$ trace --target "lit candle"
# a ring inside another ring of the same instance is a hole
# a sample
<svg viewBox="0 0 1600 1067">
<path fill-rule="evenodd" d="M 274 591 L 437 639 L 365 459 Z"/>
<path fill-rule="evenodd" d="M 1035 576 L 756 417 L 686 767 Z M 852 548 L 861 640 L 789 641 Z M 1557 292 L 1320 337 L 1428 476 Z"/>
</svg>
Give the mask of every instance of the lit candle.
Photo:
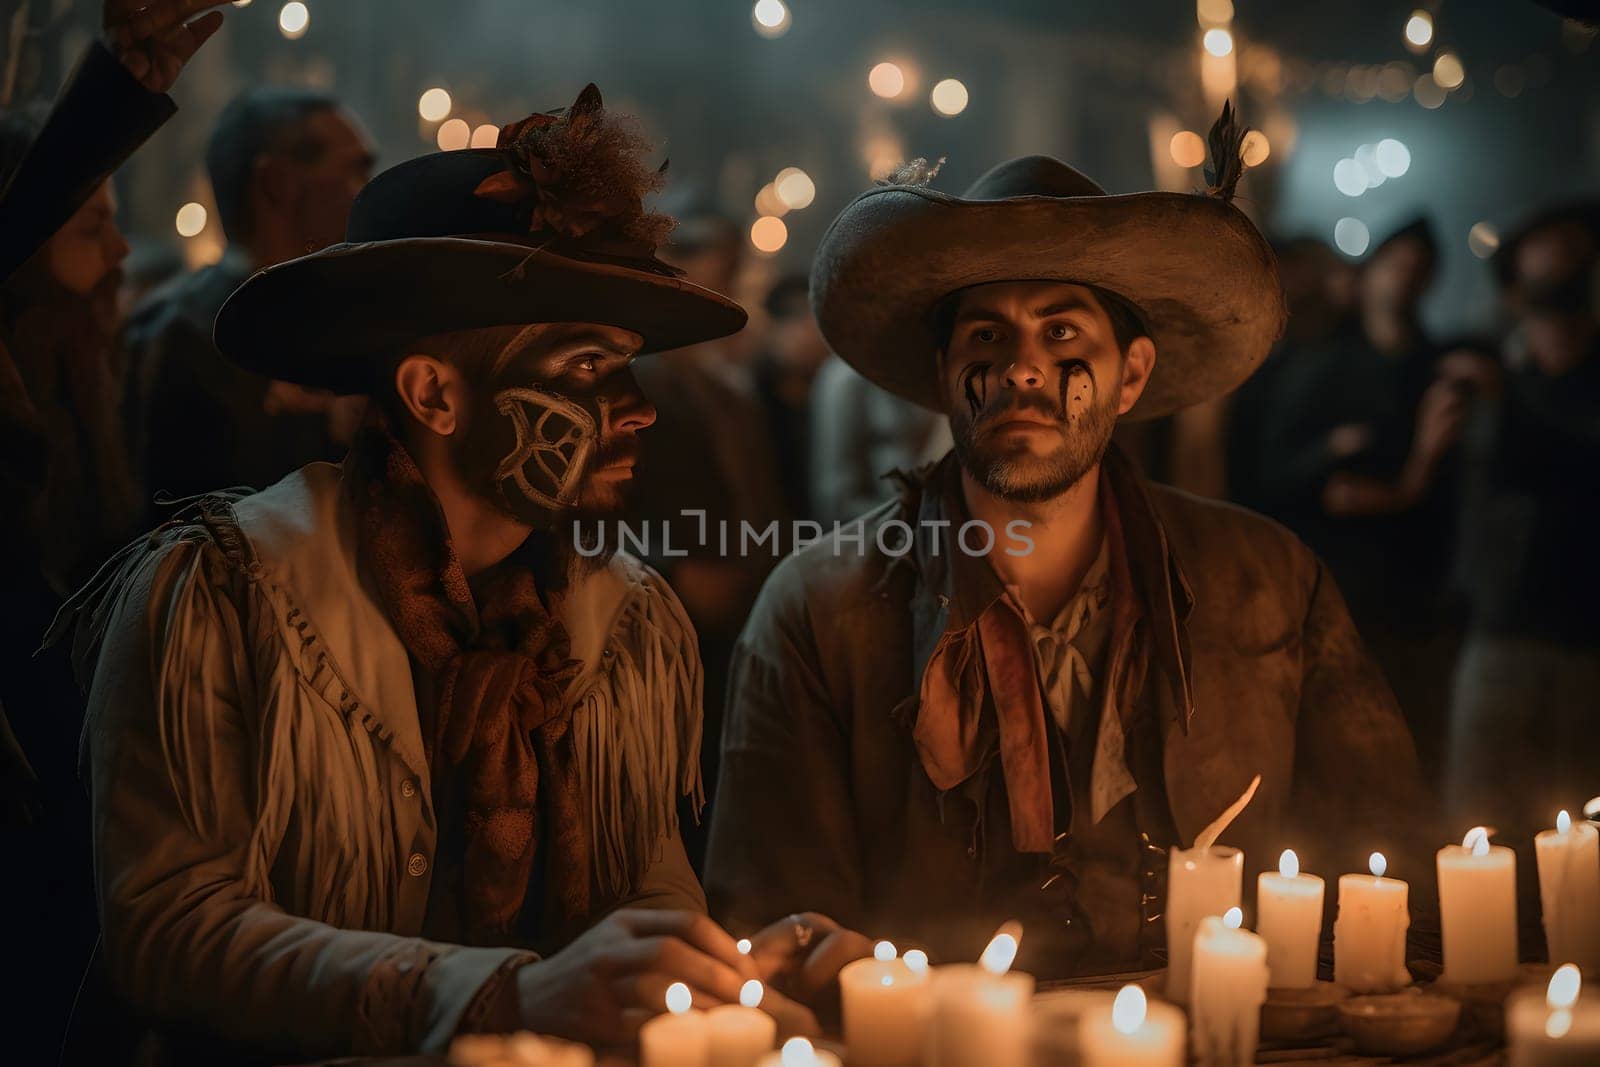
<svg viewBox="0 0 1600 1067">
<path fill-rule="evenodd" d="M 1183 1067 L 1186 1051 L 1185 1042 L 1187 1030 L 1183 1011 L 1169 1004 L 1149 1004 L 1143 988 L 1129 984 L 1119 992 L 1110 1008 L 1083 1013 L 1079 1022 L 1079 1054 L 1081 1067 Z"/>
<path fill-rule="evenodd" d="M 1033 976 L 1009 970 L 1016 956 L 1021 930 L 1019 923 L 1006 923 L 990 942 L 977 965 L 949 965 L 935 969 L 932 988 L 934 1006 L 930 1024 L 928 1058 L 931 1067 L 1024 1067 L 1031 1062 L 1031 1004 L 1034 991 Z"/>
<path fill-rule="evenodd" d="M 1308 988 L 1315 984 L 1325 884 L 1322 878 L 1300 873 L 1297 854 L 1292 850 L 1286 850 L 1281 854 L 1278 873 L 1264 872 L 1258 876 L 1258 933 L 1267 942 L 1270 985 L 1275 988 Z"/>
<path fill-rule="evenodd" d="M 681 982 L 674 982 L 669 987 L 665 996 L 667 1012 L 646 1022 L 639 1033 L 641 1067 L 705 1067 L 708 1058 L 710 1035 L 704 1012 L 692 1010 L 692 995 L 687 985 Z"/>
<path fill-rule="evenodd" d="M 1558 813 L 1555 830 L 1538 833 L 1535 840 L 1543 920 L 1551 961 L 1571 961 L 1583 969 L 1600 970 L 1600 830 L 1588 822 L 1574 825 L 1567 811 Z"/>
<path fill-rule="evenodd" d="M 1267 944 L 1260 936 L 1242 929 L 1242 910 L 1232 906 L 1222 918 L 1208 917 L 1202 920 L 1195 939 L 1190 999 L 1194 1052 L 1200 1067 L 1245 1067 L 1254 1062 L 1259 1033 L 1260 1007 L 1266 1001 L 1269 973 L 1266 962 Z"/>
<path fill-rule="evenodd" d="M 897 959 L 893 944 L 880 940 L 872 958 L 856 960 L 842 968 L 839 977 L 841 992 L 844 1036 L 852 1064 L 862 1067 L 906 1067 L 919 1061 L 923 1049 L 931 1001 L 926 956 L 917 949 L 907 953 L 905 959 Z"/>
<path fill-rule="evenodd" d="M 1357 994 L 1392 993 L 1411 984 L 1411 978 L 1405 964 L 1406 933 L 1409 927 L 1408 882 L 1384 877 L 1388 864 L 1382 853 L 1374 852 L 1369 859 L 1370 876 L 1355 874 L 1342 875 L 1339 880 L 1338 909 L 1334 930 L 1335 982 Z"/>
<path fill-rule="evenodd" d="M 1514 979 L 1517 967 L 1516 889 L 1515 854 L 1509 847 L 1489 845 L 1489 830 L 1477 826 L 1468 832 L 1460 846 L 1448 845 L 1437 853 L 1443 951 L 1444 980 L 1459 985 L 1495 983 Z"/>
<path fill-rule="evenodd" d="M 1197 931 L 1203 918 L 1220 916 L 1241 903 L 1243 853 L 1233 848 L 1214 846 L 1203 849 L 1172 849 L 1169 855 L 1169 876 L 1166 915 L 1168 953 L 1167 998 L 1183 1004 L 1189 995 L 1191 957 Z"/>
<path fill-rule="evenodd" d="M 776 1020 L 758 1008 L 765 993 L 761 982 L 751 979 L 741 986 L 739 1005 L 720 1005 L 712 1008 L 705 1014 L 709 1035 L 709 1067 L 753 1067 L 762 1056 L 773 1049 L 776 1043 Z"/>
<path fill-rule="evenodd" d="M 1584 992 L 1578 967 L 1569 963 L 1558 968 L 1546 988 L 1520 990 L 1508 999 L 1506 1009 L 1506 1031 L 1509 1067 L 1591 1067 L 1600 1061 L 1600 999 Z"/>
<path fill-rule="evenodd" d="M 760 1060 L 757 1067 L 842 1067 L 839 1057 L 828 1051 L 815 1049 L 808 1039 L 801 1037 L 787 1039 L 779 1051 L 769 1053 Z"/>
</svg>

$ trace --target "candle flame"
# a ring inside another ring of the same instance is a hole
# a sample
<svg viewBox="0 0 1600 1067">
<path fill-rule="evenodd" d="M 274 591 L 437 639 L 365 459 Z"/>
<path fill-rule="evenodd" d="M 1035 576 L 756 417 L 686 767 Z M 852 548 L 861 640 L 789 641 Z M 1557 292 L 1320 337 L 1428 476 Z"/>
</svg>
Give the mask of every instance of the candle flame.
<svg viewBox="0 0 1600 1067">
<path fill-rule="evenodd" d="M 1223 914 L 1222 921 L 1224 926 L 1230 929 L 1239 929 L 1242 925 L 1243 915 L 1242 911 L 1239 907 L 1235 906 L 1230 908 Z"/>
<path fill-rule="evenodd" d="M 749 1008 L 756 1008 L 760 1006 L 764 996 L 764 987 L 759 980 L 752 979 L 745 982 L 740 990 L 739 1001 L 742 1006 Z"/>
<path fill-rule="evenodd" d="M 923 974 L 927 971 L 929 964 L 927 954 L 921 949 L 911 949 L 904 954 L 903 960 L 908 970 L 915 974 Z"/>
<path fill-rule="evenodd" d="M 1463 839 L 1462 844 L 1463 849 L 1469 849 L 1474 857 L 1486 856 L 1489 851 L 1489 828 L 1482 826 L 1476 826 L 1469 830 Z"/>
<path fill-rule="evenodd" d="M 1546 1021 L 1545 1032 L 1548 1038 L 1555 1040 L 1559 1040 L 1567 1035 L 1571 1028 L 1572 1022 L 1572 1011 L 1563 1008 L 1552 1011 Z"/>
<path fill-rule="evenodd" d="M 749 955 L 752 949 L 752 941 L 748 938 L 741 938 L 736 943 L 736 948 L 739 953 L 743 955 Z"/>
<path fill-rule="evenodd" d="M 1556 820 L 1556 830 L 1561 833 L 1567 833 L 1571 828 L 1572 821 L 1569 813 L 1564 809 L 1558 813 Z"/>
<path fill-rule="evenodd" d="M 687 1012 L 692 1004 L 692 994 L 688 986 L 682 982 L 673 982 L 668 988 L 665 995 L 666 1009 L 673 1014 L 682 1014 Z"/>
<path fill-rule="evenodd" d="M 1289 878 L 1297 877 L 1300 872 L 1300 864 L 1296 853 L 1291 849 L 1285 849 L 1280 856 L 1279 865 L 1279 873 L 1283 876 Z"/>
<path fill-rule="evenodd" d="M 1020 935 L 1022 931 L 1021 924 L 1013 920 L 1002 925 L 984 951 L 980 959 L 980 965 L 993 975 L 1003 975 L 1010 969 L 1018 952 Z"/>
<path fill-rule="evenodd" d="M 810 1041 L 803 1037 L 794 1037 L 785 1041 L 781 1049 L 780 1060 L 782 1067 L 815 1067 L 817 1061 L 814 1048 Z"/>
<path fill-rule="evenodd" d="M 1374 851 L 1369 858 L 1369 869 L 1375 877 L 1383 877 L 1387 869 L 1387 861 L 1385 856 L 1380 852 Z"/>
<path fill-rule="evenodd" d="M 874 958 L 879 961 L 886 962 L 895 959 L 897 954 L 895 946 L 890 942 L 886 940 L 882 940 L 877 942 L 874 948 Z"/>
<path fill-rule="evenodd" d="M 1131 1036 L 1144 1024 L 1147 1012 L 1147 998 L 1143 989 L 1137 985 L 1130 984 L 1123 987 L 1117 995 L 1112 1007 L 1112 1025 L 1121 1034 Z"/>
<path fill-rule="evenodd" d="M 1600 795 L 1587 801 L 1583 808 L 1583 813 L 1587 819 L 1600 819 Z"/>
<path fill-rule="evenodd" d="M 1547 987 L 1547 1005 L 1553 1009 L 1562 1009 L 1571 1008 L 1577 1001 L 1582 985 L 1581 972 L 1575 964 L 1568 963 L 1557 968 Z"/>
</svg>

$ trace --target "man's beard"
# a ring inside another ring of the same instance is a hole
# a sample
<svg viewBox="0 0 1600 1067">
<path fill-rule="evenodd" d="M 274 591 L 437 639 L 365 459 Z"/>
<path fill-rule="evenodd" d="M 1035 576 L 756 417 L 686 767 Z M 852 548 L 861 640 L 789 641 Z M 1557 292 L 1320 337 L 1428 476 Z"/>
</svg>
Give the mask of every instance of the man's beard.
<svg viewBox="0 0 1600 1067">
<path fill-rule="evenodd" d="M 1116 398 L 1120 390 L 1120 380 L 1101 397 L 1091 373 L 1081 364 L 1075 364 L 1087 375 L 1088 400 L 1070 416 L 1067 384 L 1071 370 L 1063 367 L 1061 397 L 1053 398 L 1041 393 L 1021 394 L 980 406 L 974 400 L 967 410 L 954 412 L 950 419 L 956 455 L 964 470 L 994 497 L 1017 503 L 1039 503 L 1058 497 L 1080 481 L 1100 462 L 1108 448 L 1117 418 Z M 1038 455 L 1024 445 L 1010 445 L 995 439 L 991 429 L 1024 412 L 1047 418 L 1060 428 L 1061 444 L 1046 455 Z"/>
</svg>

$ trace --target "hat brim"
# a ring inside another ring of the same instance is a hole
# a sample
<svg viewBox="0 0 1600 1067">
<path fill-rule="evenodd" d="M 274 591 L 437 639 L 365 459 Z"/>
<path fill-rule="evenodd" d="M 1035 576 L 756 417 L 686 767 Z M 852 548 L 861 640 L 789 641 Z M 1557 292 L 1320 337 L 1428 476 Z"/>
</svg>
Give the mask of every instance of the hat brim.
<svg viewBox="0 0 1600 1067">
<path fill-rule="evenodd" d="M 229 297 L 216 317 L 215 340 L 220 352 L 241 366 L 273 378 L 342 393 L 370 393 L 383 362 L 416 338 L 454 330 L 545 322 L 594 322 L 633 331 L 643 338 L 641 353 L 660 352 L 737 333 L 747 321 L 745 309 L 722 295 L 674 277 L 610 263 L 579 260 L 511 242 L 439 236 L 336 246 L 256 272 Z"/>
<path fill-rule="evenodd" d="M 922 406 L 943 410 L 934 359 L 938 344 L 932 312 L 942 298 L 972 286 L 1002 281 L 1051 280 L 1102 287 L 1137 306 L 1156 349 L 1156 365 L 1145 391 L 1126 419 L 1156 418 L 1232 391 L 1256 369 L 1282 332 L 1286 311 L 1272 250 L 1241 211 L 1213 197 L 1163 192 L 1061 198 L 1028 196 L 994 201 L 964 200 L 917 186 L 890 186 L 866 192 L 846 207 L 824 237 L 813 264 L 811 294 L 819 325 L 834 351 L 870 380 Z"/>
</svg>

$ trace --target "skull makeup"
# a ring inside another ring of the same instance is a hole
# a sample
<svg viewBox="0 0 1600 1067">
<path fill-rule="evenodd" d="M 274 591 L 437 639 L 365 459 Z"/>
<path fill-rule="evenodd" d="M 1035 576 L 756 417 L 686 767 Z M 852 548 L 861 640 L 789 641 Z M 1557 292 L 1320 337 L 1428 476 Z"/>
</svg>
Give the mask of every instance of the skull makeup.
<svg viewBox="0 0 1600 1067">
<path fill-rule="evenodd" d="M 603 397 L 596 400 L 594 414 L 582 404 L 559 394 L 532 387 L 512 387 L 498 392 L 493 399 L 497 411 L 511 420 L 515 435 L 515 446 L 496 466 L 494 480 L 508 499 L 512 490 L 537 508 L 555 512 L 575 506 L 584 476 L 601 438 L 609 428 L 607 406 Z"/>
</svg>

